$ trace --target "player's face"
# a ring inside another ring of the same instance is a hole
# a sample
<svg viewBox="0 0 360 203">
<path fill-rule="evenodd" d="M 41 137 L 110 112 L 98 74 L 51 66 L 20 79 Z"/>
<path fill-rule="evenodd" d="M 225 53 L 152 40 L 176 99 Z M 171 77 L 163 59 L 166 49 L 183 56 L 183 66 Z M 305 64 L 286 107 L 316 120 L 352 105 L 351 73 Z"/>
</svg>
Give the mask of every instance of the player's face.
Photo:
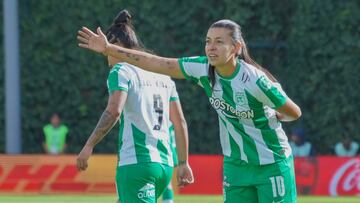
<svg viewBox="0 0 360 203">
<path fill-rule="evenodd" d="M 60 125 L 60 120 L 59 116 L 55 115 L 54 114 L 51 118 L 51 121 L 50 121 L 52 125 L 56 127 Z"/>
<path fill-rule="evenodd" d="M 230 30 L 223 28 L 210 28 L 207 33 L 205 49 L 206 55 L 208 58 L 210 64 L 214 66 L 221 66 L 225 64 L 231 60 L 235 58 L 235 55 L 237 51 L 232 39 L 230 36 Z"/>
</svg>

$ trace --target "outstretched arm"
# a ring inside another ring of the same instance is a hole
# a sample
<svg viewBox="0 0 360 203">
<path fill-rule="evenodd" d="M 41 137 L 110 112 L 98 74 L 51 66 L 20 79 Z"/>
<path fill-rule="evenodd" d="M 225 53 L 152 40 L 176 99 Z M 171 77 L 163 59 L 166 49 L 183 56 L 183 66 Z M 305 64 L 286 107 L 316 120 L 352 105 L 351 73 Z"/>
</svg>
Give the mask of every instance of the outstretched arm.
<svg viewBox="0 0 360 203">
<path fill-rule="evenodd" d="M 88 165 L 87 161 L 91 155 L 94 147 L 98 143 L 105 137 L 115 124 L 117 121 L 125 103 L 127 96 L 127 92 L 121 91 L 115 91 L 110 95 L 107 106 L 100 119 L 99 120 L 97 125 L 88 139 L 85 145 L 82 150 L 79 154 L 77 158 L 77 166 L 78 170 L 86 170 Z"/>
<path fill-rule="evenodd" d="M 136 66 L 145 70 L 171 76 L 171 77 L 179 79 L 183 79 L 185 78 L 182 72 L 178 63 L 178 59 L 174 58 L 167 58 L 154 55 L 144 52 L 136 50 L 127 49 L 113 44 L 110 44 L 103 33 L 100 28 L 97 28 L 97 33 L 92 32 L 92 31 L 85 27 L 83 27 L 78 33 L 77 39 L 80 41 L 79 46 L 83 48 L 89 49 L 99 53 L 103 53 L 105 55 L 110 55 L 122 61 Z"/>
<path fill-rule="evenodd" d="M 180 102 L 178 100 L 170 103 L 170 119 L 174 126 L 177 153 L 179 161 L 178 168 L 178 175 L 177 179 L 178 181 L 178 185 L 182 187 L 183 186 L 190 184 L 194 182 L 194 178 L 190 167 L 188 161 L 188 134 L 186 121 L 183 114 Z"/>
</svg>

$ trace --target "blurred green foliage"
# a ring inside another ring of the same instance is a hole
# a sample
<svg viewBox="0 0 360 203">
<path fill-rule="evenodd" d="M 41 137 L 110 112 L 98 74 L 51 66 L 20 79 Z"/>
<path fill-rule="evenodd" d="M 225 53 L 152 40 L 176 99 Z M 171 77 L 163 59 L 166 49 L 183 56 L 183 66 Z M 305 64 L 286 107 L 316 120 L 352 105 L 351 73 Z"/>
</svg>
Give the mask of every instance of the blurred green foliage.
<svg viewBox="0 0 360 203">
<path fill-rule="evenodd" d="M 343 132 L 347 133 L 359 142 L 360 140 L 360 134 L 358 128 L 360 121 L 359 115 L 360 109 L 358 104 L 360 97 L 359 91 L 360 83 L 358 59 L 360 55 L 360 12 L 360 1 L 298 1 L 294 8 L 291 29 L 289 34 L 288 47 L 288 63 L 291 68 L 287 72 L 288 77 L 286 86 L 291 93 L 301 105 L 303 110 L 303 116 L 302 120 L 304 124 L 308 129 L 308 137 L 315 145 L 318 152 L 322 154 L 329 153 L 335 142 L 341 138 L 340 134 Z"/>
<path fill-rule="evenodd" d="M 77 48 L 76 31 L 84 25 L 94 29 L 99 25 L 105 29 L 120 10 L 126 8 L 133 14 L 133 22 L 140 38 L 149 49 L 162 56 L 178 57 L 204 54 L 204 40 L 208 27 L 216 20 L 226 18 L 234 20 L 241 25 L 245 39 L 255 60 L 271 71 L 278 79 L 289 96 L 302 107 L 303 116 L 299 121 L 284 124 L 287 131 L 297 124 L 305 127 L 309 140 L 313 143 L 320 154 L 332 154 L 332 147 L 340 138 L 339 132 L 345 129 L 359 142 L 360 136 L 357 130 L 359 109 L 356 104 L 360 96 L 356 89 L 360 87 L 359 80 L 357 59 L 360 54 L 359 1 L 322 1 L 308 0 L 304 1 L 250 0 L 232 1 L 228 0 L 188 1 L 190 0 L 174 1 L 108 0 L 104 1 L 92 0 L 64 0 L 60 1 L 26 0 L 19 0 L 21 56 L 22 128 L 24 153 L 41 153 L 42 128 L 48 121 L 51 113 L 58 112 L 70 129 L 68 153 L 78 153 L 93 129 L 106 105 L 107 99 L 106 80 L 108 71 L 106 59 L 102 56 Z M 176 82 L 189 128 L 191 153 L 222 153 L 218 136 L 218 120 L 201 88 L 183 80 Z M 112 131 L 96 148 L 96 152 L 107 153 L 116 153 L 117 135 L 118 131 L 116 126 Z M 0 129 L 4 129 L 4 111 L 3 104 L 0 110 Z M 0 134 L 0 152 L 4 152 L 4 130 Z M 4 103 L 3 86 L 0 86 L 0 103 Z M 0 69 L 0 81 L 4 84 L 3 69 Z M 0 49 L 0 60 L 3 64 L 3 49 Z M 0 36 L 3 29 L 1 25 Z"/>
</svg>

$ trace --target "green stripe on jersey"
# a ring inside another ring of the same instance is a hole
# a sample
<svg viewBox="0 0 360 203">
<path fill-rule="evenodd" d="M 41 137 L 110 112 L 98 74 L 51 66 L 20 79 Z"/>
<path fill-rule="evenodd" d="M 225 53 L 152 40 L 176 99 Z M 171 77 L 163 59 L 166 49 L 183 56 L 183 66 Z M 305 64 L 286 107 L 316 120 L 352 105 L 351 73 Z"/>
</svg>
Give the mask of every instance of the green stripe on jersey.
<svg viewBox="0 0 360 203">
<path fill-rule="evenodd" d="M 230 132 L 227 132 L 227 135 L 225 135 L 229 137 L 230 151 L 231 149 L 230 157 L 235 157 L 233 158 L 239 159 L 241 156 L 240 148 L 239 146 L 231 135 Z M 220 119 L 220 120 L 227 129 L 228 127 L 225 121 L 221 118 Z"/>
<path fill-rule="evenodd" d="M 259 155 L 256 149 L 256 146 L 254 141 L 245 131 L 244 126 L 240 123 L 239 119 L 232 118 L 226 117 L 227 120 L 233 125 L 235 130 L 238 134 L 233 136 L 242 136 L 244 153 L 246 154 L 249 163 L 257 164 L 257 166 L 260 162 L 259 161 Z M 231 86 L 231 81 L 228 81 L 220 78 L 219 80 L 223 90 L 223 94 L 222 97 L 225 101 L 227 103 L 236 109 L 236 107 L 234 99 L 233 90 Z M 231 115 L 231 112 L 230 112 L 226 109 L 225 108 L 224 112 L 230 115 Z"/>
<path fill-rule="evenodd" d="M 265 113 L 263 104 L 259 101 L 247 91 L 245 91 L 246 96 L 248 101 L 248 103 L 251 109 L 254 109 L 254 115 L 253 121 L 255 128 L 259 129 L 261 132 L 264 141 L 266 145 L 273 153 L 273 155 L 275 162 L 282 160 L 286 158 L 285 154 L 282 153 L 283 148 L 280 144 L 276 131 L 272 129 L 269 125 L 269 121 Z"/>
<path fill-rule="evenodd" d="M 122 147 L 123 143 L 123 139 L 124 123 L 124 113 L 122 113 L 120 117 L 119 126 L 119 130 L 118 145 L 118 162 L 120 162 L 121 157 L 120 156 L 120 151 Z M 119 165 L 119 163 L 117 164 Z"/>
<path fill-rule="evenodd" d="M 275 86 L 273 86 L 269 80 L 265 76 L 261 76 L 256 82 L 256 83 L 258 86 L 263 92 L 271 101 L 274 105 L 275 110 L 285 104 L 286 100 L 286 99 Z"/>
<path fill-rule="evenodd" d="M 260 102 L 247 91 L 245 91 L 245 94 L 251 109 L 257 109 L 254 113 L 255 117 L 254 115 L 253 121 L 255 128 L 259 129 L 261 133 L 263 139 L 265 143 L 267 148 L 268 148 L 273 152 L 267 151 L 264 157 L 262 158 L 269 157 L 266 159 L 270 160 L 275 159 L 275 163 L 279 158 L 280 157 L 274 156 L 274 150 L 275 150 L 279 151 L 279 147 L 281 149 L 280 143 L 279 142 L 277 138 L 276 132 L 270 128 L 269 123 L 269 121 L 266 116 L 265 113 L 263 104 Z M 274 141 L 276 142 L 274 146 Z"/>
<path fill-rule="evenodd" d="M 238 119 L 228 119 L 230 118 L 226 119 L 233 125 L 235 130 L 238 134 L 238 135 L 242 137 L 243 141 L 243 149 L 245 154 L 246 154 L 248 163 L 250 163 L 256 165 L 260 165 L 259 156 L 256 146 L 255 141 L 246 133 L 243 125 L 241 124 L 240 123 Z"/>
<path fill-rule="evenodd" d="M 132 124 L 131 125 L 133 134 L 135 150 L 136 154 L 137 162 L 151 162 L 151 159 L 149 149 L 146 148 L 146 134 L 140 130 Z"/>
<path fill-rule="evenodd" d="M 174 126 L 175 125 L 171 124 L 169 129 L 170 143 L 170 147 L 172 154 L 173 161 L 174 165 L 174 167 L 178 165 L 178 161 L 176 145 L 176 139 L 175 135 Z"/>
<path fill-rule="evenodd" d="M 245 94 L 248 101 L 249 108 L 254 110 L 254 113 L 253 122 L 256 128 L 261 129 L 265 129 L 269 130 L 270 128 L 270 126 L 268 124 L 268 120 L 266 116 L 264 111 L 264 107 L 263 103 L 260 102 L 253 96 L 247 91 L 245 89 Z"/>
<path fill-rule="evenodd" d="M 117 90 L 128 91 L 128 89 L 124 87 L 120 87 L 119 84 L 119 76 L 118 72 L 122 66 L 121 64 L 116 64 L 111 70 L 109 73 L 108 78 L 108 89 L 109 93 L 110 93 Z"/>
<path fill-rule="evenodd" d="M 161 159 L 163 164 L 170 165 L 169 162 L 168 158 L 169 156 L 167 149 L 164 144 L 162 140 L 159 139 L 157 143 L 157 148 L 160 154 Z"/>
<path fill-rule="evenodd" d="M 233 90 L 231 86 L 231 81 L 228 81 L 220 78 L 219 80 L 223 90 L 223 94 L 222 97 L 225 101 L 225 102 L 229 104 L 233 107 L 236 108 L 235 105 L 235 101 L 233 99 Z"/>
<path fill-rule="evenodd" d="M 170 101 L 169 99 L 170 102 L 179 100 L 179 98 L 177 97 L 170 97 Z"/>
<path fill-rule="evenodd" d="M 204 89 L 207 96 L 210 97 L 212 94 L 212 90 L 209 79 L 207 76 L 203 76 L 201 77 L 200 78 L 200 82 L 202 85 Z"/>
<path fill-rule="evenodd" d="M 278 138 L 277 134 L 275 130 L 262 130 L 262 134 L 265 141 L 269 149 L 273 150 L 273 154 L 275 162 L 277 162 L 285 159 L 286 158 L 287 158 L 285 154 L 284 155 L 284 150 L 279 141 Z"/>
</svg>

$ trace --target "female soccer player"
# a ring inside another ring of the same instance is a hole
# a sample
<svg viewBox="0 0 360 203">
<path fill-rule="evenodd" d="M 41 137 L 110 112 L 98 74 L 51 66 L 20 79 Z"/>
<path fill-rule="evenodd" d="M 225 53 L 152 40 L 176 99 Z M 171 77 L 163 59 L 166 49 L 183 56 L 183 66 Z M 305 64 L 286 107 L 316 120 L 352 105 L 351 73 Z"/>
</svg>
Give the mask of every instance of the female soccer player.
<svg viewBox="0 0 360 203">
<path fill-rule="evenodd" d="M 107 82 L 109 97 L 107 106 L 96 127 L 77 158 L 77 166 L 79 170 L 86 170 L 88 160 L 95 146 L 111 129 L 120 118 L 118 165 L 116 173 L 116 185 L 120 203 L 155 203 L 157 199 L 163 192 L 171 180 L 174 165 L 170 143 L 169 129 L 171 120 L 174 126 L 179 159 L 178 171 L 178 183 L 183 186 L 193 182 L 193 177 L 191 169 L 188 164 L 188 141 L 187 126 L 181 108 L 174 82 L 167 76 L 145 71 L 132 65 L 123 62 L 119 63 L 119 59 L 108 55 L 109 66 L 113 67 L 110 71 Z M 115 45 L 140 50 L 142 50 L 131 24 L 129 14 L 126 10 L 120 12 L 106 33 L 107 40 Z"/>
<path fill-rule="evenodd" d="M 301 110 L 285 93 L 279 84 L 271 74 L 260 66 L 250 57 L 244 40 L 239 25 L 230 20 L 220 20 L 211 25 L 207 33 L 205 49 L 206 57 L 166 58 L 114 45 L 108 43 L 100 28 L 97 29 L 97 35 L 84 26 L 78 33 L 79 46 L 101 53 L 112 56 L 144 69 L 182 79 L 190 79 L 203 88 L 211 104 L 218 114 L 220 133 L 220 138 L 224 159 L 223 185 L 224 195 L 224 202 L 229 203 L 241 202 L 254 203 L 284 202 L 289 203 L 296 202 L 296 189 L 292 153 L 286 136 L 279 121 L 293 121 L 301 116 Z"/>
</svg>

